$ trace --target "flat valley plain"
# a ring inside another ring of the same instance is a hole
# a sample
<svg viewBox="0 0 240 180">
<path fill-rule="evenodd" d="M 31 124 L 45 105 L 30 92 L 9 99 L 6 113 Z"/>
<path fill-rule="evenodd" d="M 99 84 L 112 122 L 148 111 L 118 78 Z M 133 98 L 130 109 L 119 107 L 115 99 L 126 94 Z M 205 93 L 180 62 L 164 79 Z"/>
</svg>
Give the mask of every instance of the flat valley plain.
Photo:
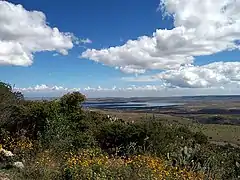
<svg viewBox="0 0 240 180">
<path fill-rule="evenodd" d="M 88 101 L 95 102 L 102 102 L 106 103 L 117 102 L 147 102 L 170 103 L 182 103 L 182 105 L 170 106 L 163 107 L 135 108 L 119 108 L 111 109 L 103 108 L 99 109 L 93 108 L 88 108 L 91 110 L 100 112 L 126 121 L 133 122 L 137 121 L 141 119 L 147 119 L 151 120 L 152 118 L 159 119 L 163 124 L 170 125 L 185 126 L 189 127 L 193 131 L 201 131 L 208 136 L 210 142 L 223 145 L 228 144 L 235 146 L 240 146 L 240 96 L 193 96 L 189 97 L 144 97 L 122 98 L 100 98 L 88 99 Z"/>
</svg>

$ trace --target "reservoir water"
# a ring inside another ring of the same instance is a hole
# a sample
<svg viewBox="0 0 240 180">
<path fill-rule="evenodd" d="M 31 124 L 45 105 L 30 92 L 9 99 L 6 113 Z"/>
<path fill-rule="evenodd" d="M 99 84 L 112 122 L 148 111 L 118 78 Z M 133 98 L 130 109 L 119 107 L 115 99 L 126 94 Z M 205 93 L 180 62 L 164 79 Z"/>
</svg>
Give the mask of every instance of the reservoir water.
<svg viewBox="0 0 240 180">
<path fill-rule="evenodd" d="M 147 102 L 85 102 L 81 105 L 86 108 L 90 108 L 107 109 L 136 109 L 141 108 L 139 109 L 145 108 L 147 109 L 161 107 L 178 106 L 183 105 L 183 103 L 171 103 Z"/>
</svg>

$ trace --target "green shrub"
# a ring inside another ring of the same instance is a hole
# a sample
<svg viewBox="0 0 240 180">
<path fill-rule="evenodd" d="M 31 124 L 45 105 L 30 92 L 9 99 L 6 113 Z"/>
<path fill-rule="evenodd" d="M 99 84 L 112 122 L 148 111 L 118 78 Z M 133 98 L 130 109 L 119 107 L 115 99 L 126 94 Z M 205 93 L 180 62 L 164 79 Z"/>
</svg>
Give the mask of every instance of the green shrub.
<svg viewBox="0 0 240 180">
<path fill-rule="evenodd" d="M 150 119 L 140 119 L 134 123 L 128 123 L 123 120 L 112 121 L 105 115 L 100 113 L 87 111 L 82 109 L 81 104 L 86 98 L 79 92 L 68 93 L 58 100 L 50 101 L 28 101 L 24 100 L 22 94 L 18 92 L 14 92 L 8 84 L 0 83 L 0 144 L 9 149 L 13 150 L 19 160 L 23 159 L 27 168 L 22 172 L 15 172 L 17 179 L 72 179 L 74 170 L 65 169 L 65 155 L 71 153 L 77 153 L 80 149 L 88 152 L 94 149 L 99 149 L 102 155 L 107 153 L 107 160 L 112 163 L 111 168 L 99 165 L 99 161 L 94 161 L 92 157 L 88 157 L 87 161 L 92 165 L 87 168 L 82 167 L 75 172 L 95 178 L 96 174 L 104 179 L 124 179 L 130 178 L 140 179 L 139 173 L 142 179 L 149 179 L 151 174 L 148 168 L 135 167 L 138 164 L 114 167 L 114 160 L 123 164 L 128 157 L 138 157 L 139 153 L 144 156 L 153 168 L 159 168 L 151 162 L 160 163 L 159 158 L 168 161 L 167 169 L 184 169 L 184 173 L 194 173 L 206 175 L 213 179 L 237 179 L 240 175 L 240 149 L 232 146 L 219 146 L 208 143 L 208 138 L 201 132 L 192 132 L 188 127 L 177 125 L 163 125 L 160 120 L 154 117 Z M 27 140 L 28 144 L 22 140 Z M 82 162 L 81 157 L 78 161 Z M 43 161 L 47 158 L 48 161 Z"/>
</svg>

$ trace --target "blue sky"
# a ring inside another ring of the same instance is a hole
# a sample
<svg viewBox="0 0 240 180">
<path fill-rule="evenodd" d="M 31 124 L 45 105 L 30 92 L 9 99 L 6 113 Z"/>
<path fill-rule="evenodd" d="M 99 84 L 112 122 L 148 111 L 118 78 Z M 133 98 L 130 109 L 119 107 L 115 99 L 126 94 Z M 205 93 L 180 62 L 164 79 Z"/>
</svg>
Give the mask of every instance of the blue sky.
<svg viewBox="0 0 240 180">
<path fill-rule="evenodd" d="M 113 46 L 123 44 L 122 40 L 134 39 L 141 35 L 151 35 L 154 30 L 158 27 L 162 27 L 171 26 L 171 24 L 161 21 L 161 14 L 155 12 L 159 2 L 158 0 L 150 2 L 140 1 L 129 1 L 125 0 L 121 1 L 108 1 L 82 0 L 80 1 L 70 0 L 67 6 L 65 1 L 59 1 L 56 7 L 55 1 L 40 0 L 40 1 L 20 0 L 22 1 L 10 1 L 15 4 L 21 4 L 28 10 L 36 10 L 44 12 L 50 25 L 58 27 L 62 32 L 73 32 L 76 36 L 84 38 L 89 38 L 94 42 L 91 44 L 86 46 L 90 48 L 99 48 Z M 68 87 L 77 86 L 83 87 L 92 86 L 99 86 L 99 85 L 112 87 L 112 83 L 118 81 L 124 74 L 112 68 L 100 65 L 91 61 L 77 58 L 81 52 L 86 49 L 79 47 L 74 47 L 68 56 L 59 56 L 53 57 L 53 52 L 36 53 L 33 65 L 29 67 L 8 66 L 4 67 L 0 67 L 3 80 L 20 87 L 24 87 L 33 86 L 37 84 L 64 85 Z M 122 86 L 125 82 L 119 82 Z"/>
<path fill-rule="evenodd" d="M 194 0 L 190 2 L 183 0 L 178 4 L 171 0 L 160 0 L 143 1 L 131 0 L 113 1 L 107 0 L 101 1 L 89 0 L 50 1 L 12 0 L 8 3 L 0 2 L 0 9 L 10 16 L 0 15 L 7 20 L 0 23 L 3 27 L 8 20 L 14 28 L 0 30 L 0 47 L 6 45 L 4 43 L 14 42 L 16 46 L 7 46 L 6 50 L 0 50 L 0 80 L 14 85 L 26 94 L 42 95 L 55 94 L 57 90 L 63 92 L 76 88 L 86 92 L 92 90 L 94 94 L 103 91 L 118 91 L 119 96 L 124 91 L 141 91 L 135 95 L 144 95 L 146 91 L 158 91 L 174 88 L 176 92 L 178 88 L 189 89 L 197 94 L 204 91 L 213 93 L 225 89 L 224 93 L 238 92 L 240 85 L 240 54 L 239 49 L 240 29 L 239 2 L 228 1 L 229 8 L 224 14 L 220 11 L 225 5 L 226 1 L 213 2 L 206 6 L 207 1 Z M 68 32 L 69 34 L 58 34 L 64 41 L 56 40 L 51 33 L 56 26 L 60 32 Z M 47 19 L 38 14 L 31 15 L 32 11 L 38 11 L 43 13 Z M 206 16 L 202 17 L 201 9 L 206 11 Z M 13 49 L 20 44 L 21 50 Z M 234 19 L 231 23 L 224 19 Z M 43 32 L 48 26 L 48 33 Z M 21 9 L 16 4 L 22 4 Z M 38 27 L 34 29 L 35 21 Z M 13 9 L 9 10 L 9 4 Z M 88 39 L 88 43 L 83 42 Z M 89 86 L 94 89 L 89 90 Z M 20 55 L 16 52 L 21 51 Z M 22 24 L 18 22 L 27 22 Z M 22 54 L 26 53 L 27 57 Z"/>
</svg>

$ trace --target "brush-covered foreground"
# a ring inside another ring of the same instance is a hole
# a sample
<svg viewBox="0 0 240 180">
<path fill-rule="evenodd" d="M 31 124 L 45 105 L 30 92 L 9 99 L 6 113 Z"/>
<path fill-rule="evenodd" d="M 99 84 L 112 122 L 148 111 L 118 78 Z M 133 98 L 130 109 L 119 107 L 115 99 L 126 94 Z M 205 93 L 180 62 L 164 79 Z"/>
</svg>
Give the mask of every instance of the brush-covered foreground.
<svg viewBox="0 0 240 180">
<path fill-rule="evenodd" d="M 208 143 L 208 139 L 202 132 L 193 132 L 183 126 L 178 126 L 174 124 L 163 125 L 157 118 L 144 119 L 134 122 L 127 122 L 121 119 L 115 119 L 100 113 L 85 111 L 81 108 L 80 103 L 84 101 L 84 96 L 77 92 L 64 95 L 60 100 L 50 101 L 26 101 L 20 93 L 13 92 L 10 85 L 0 83 L 0 178 L 21 180 L 60 179 L 84 179 L 108 180 L 123 179 L 143 180 L 160 179 L 238 179 L 240 176 L 240 150 L 229 145 L 225 146 L 220 146 Z M 11 152 L 15 155 L 4 157 L 4 152 Z M 17 167 L 15 162 L 22 163 L 24 167 Z"/>
</svg>

